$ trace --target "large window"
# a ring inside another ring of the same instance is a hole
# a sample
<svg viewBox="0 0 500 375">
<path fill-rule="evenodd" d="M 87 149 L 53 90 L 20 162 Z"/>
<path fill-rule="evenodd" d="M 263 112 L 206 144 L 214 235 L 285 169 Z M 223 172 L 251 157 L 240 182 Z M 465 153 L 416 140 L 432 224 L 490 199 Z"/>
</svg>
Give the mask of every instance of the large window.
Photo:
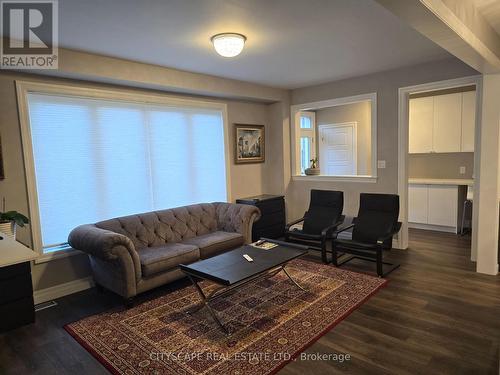
<svg viewBox="0 0 500 375">
<path fill-rule="evenodd" d="M 227 201 L 223 111 L 219 108 L 191 105 L 148 104 L 141 102 L 27 92 L 26 97 L 28 128 L 31 140 L 33 169 L 39 226 L 40 244 L 44 252 L 49 252 L 65 246 L 69 232 L 78 225 L 120 216 L 201 202 Z"/>
</svg>

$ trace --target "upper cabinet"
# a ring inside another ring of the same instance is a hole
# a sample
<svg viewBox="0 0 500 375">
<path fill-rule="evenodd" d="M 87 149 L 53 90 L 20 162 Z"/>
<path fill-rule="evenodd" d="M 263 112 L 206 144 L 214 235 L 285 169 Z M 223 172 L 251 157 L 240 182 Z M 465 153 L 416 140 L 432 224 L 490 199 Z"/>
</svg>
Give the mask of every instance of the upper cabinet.
<svg viewBox="0 0 500 375">
<path fill-rule="evenodd" d="M 476 100 L 475 91 L 471 91 L 462 93 L 462 125 L 461 148 L 461 152 L 474 152 L 475 115 L 475 102 Z"/>
<path fill-rule="evenodd" d="M 410 99 L 409 114 L 409 153 L 429 153 L 433 151 L 433 124 L 434 122 L 433 118 L 434 108 L 433 110 L 434 102 L 433 97 L 421 97 L 421 98 Z"/>
<path fill-rule="evenodd" d="M 409 109 L 409 153 L 423 153 L 474 152 L 475 106 L 475 91 L 462 92 L 415 98 L 410 98 Z"/>
<path fill-rule="evenodd" d="M 456 152 L 460 152 L 461 142 L 461 130 L 462 108 L 462 102 L 461 93 L 456 93 L 452 94 L 440 95 L 434 97 L 434 116 L 433 139 L 433 151 L 439 153 Z"/>
</svg>

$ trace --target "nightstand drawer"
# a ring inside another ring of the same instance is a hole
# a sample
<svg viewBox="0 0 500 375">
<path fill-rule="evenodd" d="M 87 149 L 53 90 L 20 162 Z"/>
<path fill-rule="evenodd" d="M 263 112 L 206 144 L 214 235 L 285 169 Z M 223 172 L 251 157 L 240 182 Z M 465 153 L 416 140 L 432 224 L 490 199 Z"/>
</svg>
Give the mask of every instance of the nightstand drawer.
<svg viewBox="0 0 500 375">
<path fill-rule="evenodd" d="M 18 275 L 8 279 L 0 279 L 0 305 L 29 296 L 33 295 L 32 286 L 31 273 L 26 273 L 24 274 Z"/>
<path fill-rule="evenodd" d="M 262 201 L 257 203 L 256 205 L 263 213 L 268 214 L 278 212 L 284 212 L 285 208 L 284 200 L 282 199 L 271 199 L 273 200 Z"/>
<path fill-rule="evenodd" d="M 0 305 L 0 332 L 11 330 L 23 325 L 33 323 L 35 320 L 35 316 L 33 300 L 33 296 L 29 296 L 6 304 Z"/>
<path fill-rule="evenodd" d="M 285 221 L 285 215 L 284 211 L 279 211 L 277 212 L 269 213 L 265 215 L 263 214 L 259 220 L 254 223 L 253 228 L 255 229 L 259 229 L 264 228 L 269 226 L 280 225 L 284 228 L 286 224 Z"/>
<path fill-rule="evenodd" d="M 5 279 L 9 279 L 18 275 L 22 275 L 24 274 L 31 273 L 30 262 L 24 262 L 22 263 L 13 265 L 0 268 L 0 282 Z"/>
</svg>

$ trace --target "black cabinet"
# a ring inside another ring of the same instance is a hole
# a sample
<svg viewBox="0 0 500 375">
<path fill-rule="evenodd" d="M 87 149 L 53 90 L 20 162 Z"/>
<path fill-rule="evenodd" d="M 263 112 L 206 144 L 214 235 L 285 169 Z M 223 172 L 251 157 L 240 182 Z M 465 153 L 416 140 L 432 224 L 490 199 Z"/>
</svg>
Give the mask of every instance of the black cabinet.
<svg viewBox="0 0 500 375">
<path fill-rule="evenodd" d="M 252 235 L 253 242 L 259 239 L 262 237 L 275 239 L 283 236 L 286 223 L 285 212 L 285 202 L 283 196 L 269 195 L 261 195 L 257 196 L 245 198 L 236 200 L 236 203 L 253 205 L 259 208 L 261 212 L 261 218 L 253 224 Z"/>
<path fill-rule="evenodd" d="M 35 316 L 33 296 L 31 272 L 30 262 L 25 262 L 17 264 L 3 267 L 0 268 L 0 332 L 10 330 L 35 321 Z"/>
</svg>

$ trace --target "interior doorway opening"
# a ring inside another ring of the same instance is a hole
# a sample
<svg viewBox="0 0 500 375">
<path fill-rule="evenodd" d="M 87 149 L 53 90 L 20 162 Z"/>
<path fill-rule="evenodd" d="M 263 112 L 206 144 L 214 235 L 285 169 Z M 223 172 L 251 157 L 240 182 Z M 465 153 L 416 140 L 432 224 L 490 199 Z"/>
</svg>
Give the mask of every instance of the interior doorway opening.
<svg viewBox="0 0 500 375">
<path fill-rule="evenodd" d="M 468 77 L 459 79 L 431 83 L 402 88 L 399 91 L 399 165 L 398 188 L 401 201 L 401 219 L 403 227 L 397 243 L 399 248 L 408 248 L 409 244 L 423 234 L 438 238 L 442 235 L 455 237 L 470 259 L 475 261 L 473 247 L 477 221 L 477 214 L 474 208 L 474 188 L 479 182 L 474 172 L 479 162 L 478 154 L 479 136 L 478 116 L 479 110 L 480 77 Z"/>
</svg>

